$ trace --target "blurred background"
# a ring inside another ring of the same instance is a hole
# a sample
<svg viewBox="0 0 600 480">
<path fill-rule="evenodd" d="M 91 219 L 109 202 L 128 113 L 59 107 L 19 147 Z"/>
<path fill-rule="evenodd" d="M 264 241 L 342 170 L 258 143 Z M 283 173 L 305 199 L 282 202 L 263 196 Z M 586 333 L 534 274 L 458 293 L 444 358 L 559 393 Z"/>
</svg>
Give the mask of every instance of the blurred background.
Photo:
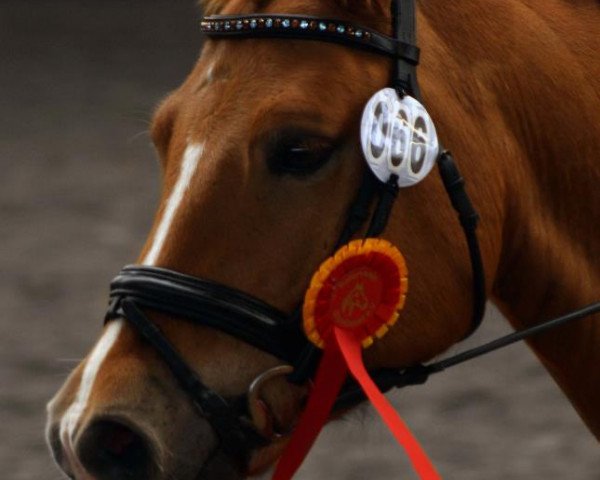
<svg viewBox="0 0 600 480">
<path fill-rule="evenodd" d="M 193 0 L 1 0 L 0 5 L 0 417 L 0 479 L 13 480 L 61 479 L 48 454 L 43 437 L 45 405 L 78 361 L 87 353 L 100 332 L 109 281 L 122 265 L 135 259 L 149 228 L 158 196 L 159 170 L 146 128 L 157 101 L 181 82 L 194 63 L 202 42 L 197 25 L 199 14 Z M 419 438 L 446 479 L 600 480 L 599 446 L 525 345 L 519 345 L 434 378 L 427 386 L 391 395 L 395 405 Z M 298 478 L 302 480 L 329 478 L 342 480 L 412 478 L 402 452 L 369 409 L 365 408 L 331 427 L 323 434 Z M 468 345 L 509 331 L 508 325 L 492 310 L 482 329 Z"/>
</svg>

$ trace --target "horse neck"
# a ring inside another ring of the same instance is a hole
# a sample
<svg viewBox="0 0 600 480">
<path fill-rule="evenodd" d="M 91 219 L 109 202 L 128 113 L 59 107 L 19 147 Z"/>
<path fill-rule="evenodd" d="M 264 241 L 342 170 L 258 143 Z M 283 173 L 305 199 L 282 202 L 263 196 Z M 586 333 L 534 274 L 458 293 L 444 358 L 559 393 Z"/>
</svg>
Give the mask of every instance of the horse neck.
<svg viewBox="0 0 600 480">
<path fill-rule="evenodd" d="M 496 301 L 511 323 L 517 328 L 530 326 L 543 320 L 556 317 L 600 299 L 599 254 L 598 236 L 596 231 L 595 256 L 574 232 L 583 225 L 559 220 L 539 204 L 537 209 L 530 205 L 514 212 L 507 219 L 507 234 L 499 270 L 493 286 L 493 293 Z M 600 370 L 593 366 L 600 364 L 600 314 L 536 337 L 528 343 L 574 405 L 595 435 L 600 439 Z M 575 211 L 578 205 L 572 204 L 571 208 Z M 589 219 L 585 221 L 591 228 L 592 224 Z M 585 196 L 581 196 L 580 201 L 586 201 Z M 600 218 L 599 211 L 594 218 Z M 596 195 L 596 204 L 600 203 Z"/>
<path fill-rule="evenodd" d="M 527 40 L 521 45 L 512 45 L 527 61 L 515 62 L 499 54 L 498 61 L 502 69 L 495 78 L 487 78 L 488 85 L 502 101 L 498 105 L 511 146 L 511 154 L 496 160 L 503 163 L 504 203 L 505 214 L 502 245 L 493 285 L 493 296 L 512 324 L 519 329 L 565 313 L 600 299 L 600 179 L 600 98 L 597 93 L 598 80 L 589 76 L 589 71 L 600 70 L 600 60 L 587 58 L 587 66 L 578 53 L 565 47 L 571 39 L 559 36 L 549 24 L 530 11 L 522 20 Z M 600 439 L 600 370 L 592 366 L 600 364 L 600 316 L 596 315 L 531 340 L 530 345 L 574 405 L 595 435 Z M 600 21 L 600 8 L 590 12 Z"/>
</svg>

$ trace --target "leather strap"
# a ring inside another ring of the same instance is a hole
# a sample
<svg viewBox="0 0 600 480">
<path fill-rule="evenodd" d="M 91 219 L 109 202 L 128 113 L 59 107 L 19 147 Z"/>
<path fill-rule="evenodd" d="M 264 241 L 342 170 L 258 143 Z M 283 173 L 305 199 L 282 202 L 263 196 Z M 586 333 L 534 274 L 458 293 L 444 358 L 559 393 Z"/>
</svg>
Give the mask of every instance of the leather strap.
<svg viewBox="0 0 600 480">
<path fill-rule="evenodd" d="M 368 50 L 394 58 L 400 58 L 410 64 L 417 65 L 419 61 L 419 48 L 412 43 L 402 41 L 382 34 L 374 30 L 339 19 L 329 19 L 311 16 L 297 15 L 267 14 L 253 14 L 251 15 L 216 15 L 203 18 L 201 25 L 201 31 L 209 37 L 222 38 L 250 38 L 285 38 L 301 40 L 315 40 L 341 44 L 350 47 Z"/>
<path fill-rule="evenodd" d="M 479 216 L 472 203 L 465 189 L 465 182 L 458 169 L 450 152 L 445 150 L 438 160 L 438 169 L 452 205 L 458 214 L 459 220 L 464 233 L 468 248 L 471 266 L 472 276 L 473 305 L 472 310 L 471 326 L 465 338 L 470 336 L 480 327 L 485 313 L 486 301 L 486 288 L 485 273 L 477 233 L 477 228 L 479 221 Z"/>
<path fill-rule="evenodd" d="M 292 364 L 308 341 L 295 330 L 284 328 L 288 316 L 271 306 L 247 294 L 217 283 L 161 268 L 142 266 L 126 266 L 112 282 L 110 291 L 111 307 L 107 315 L 107 319 L 123 316 L 120 299 L 125 298 L 133 299 L 139 306 L 186 319 L 192 322 L 220 330 Z"/>
<path fill-rule="evenodd" d="M 416 45 L 416 9 L 415 0 L 392 0 L 392 15 L 393 35 L 398 41 L 412 45 Z M 405 91 L 421 102 L 421 96 L 419 86 L 417 79 L 417 63 L 407 62 L 401 57 L 395 62 L 392 82 L 394 87 L 399 91 Z"/>
<path fill-rule="evenodd" d="M 210 423 L 220 440 L 220 448 L 233 457 L 241 461 L 247 461 L 246 456 L 254 449 L 269 444 L 266 440 L 259 435 L 244 412 L 238 411 L 234 402 L 230 402 L 206 386 L 155 324 L 149 320 L 133 299 L 125 297 L 121 301 L 122 315 L 138 332 L 160 355 L 183 390 L 187 393 L 202 416 Z"/>
</svg>

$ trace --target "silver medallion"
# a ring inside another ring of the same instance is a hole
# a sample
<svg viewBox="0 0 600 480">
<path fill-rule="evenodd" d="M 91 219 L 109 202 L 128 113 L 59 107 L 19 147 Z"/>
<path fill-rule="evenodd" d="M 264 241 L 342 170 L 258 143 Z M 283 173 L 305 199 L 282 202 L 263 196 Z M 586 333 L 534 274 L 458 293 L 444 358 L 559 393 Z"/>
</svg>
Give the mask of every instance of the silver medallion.
<svg viewBox="0 0 600 480">
<path fill-rule="evenodd" d="M 401 99 L 394 88 L 386 88 L 376 93 L 366 105 L 361 122 L 361 142 L 364 155 L 370 167 L 380 181 L 387 182 L 394 173 L 398 178 L 398 187 L 409 187 L 420 182 L 429 174 L 439 156 L 439 144 L 436 129 L 430 116 L 423 105 L 413 97 L 407 96 Z"/>
</svg>

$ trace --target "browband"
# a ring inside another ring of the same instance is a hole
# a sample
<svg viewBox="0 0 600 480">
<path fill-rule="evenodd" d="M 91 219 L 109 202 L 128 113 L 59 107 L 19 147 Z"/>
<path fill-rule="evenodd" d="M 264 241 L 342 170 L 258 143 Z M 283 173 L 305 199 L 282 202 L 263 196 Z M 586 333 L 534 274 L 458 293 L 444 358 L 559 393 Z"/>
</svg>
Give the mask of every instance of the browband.
<svg viewBox="0 0 600 480">
<path fill-rule="evenodd" d="M 285 15 L 273 14 L 267 15 L 253 14 L 244 16 L 230 15 L 218 15 L 205 17 L 201 23 L 201 31 L 209 37 L 228 37 L 287 38 L 303 40 L 317 40 L 341 44 L 374 51 L 397 59 L 401 59 L 415 66 L 419 63 L 419 48 L 411 43 L 395 39 L 368 28 L 356 25 L 347 21 L 300 15 Z"/>
</svg>

